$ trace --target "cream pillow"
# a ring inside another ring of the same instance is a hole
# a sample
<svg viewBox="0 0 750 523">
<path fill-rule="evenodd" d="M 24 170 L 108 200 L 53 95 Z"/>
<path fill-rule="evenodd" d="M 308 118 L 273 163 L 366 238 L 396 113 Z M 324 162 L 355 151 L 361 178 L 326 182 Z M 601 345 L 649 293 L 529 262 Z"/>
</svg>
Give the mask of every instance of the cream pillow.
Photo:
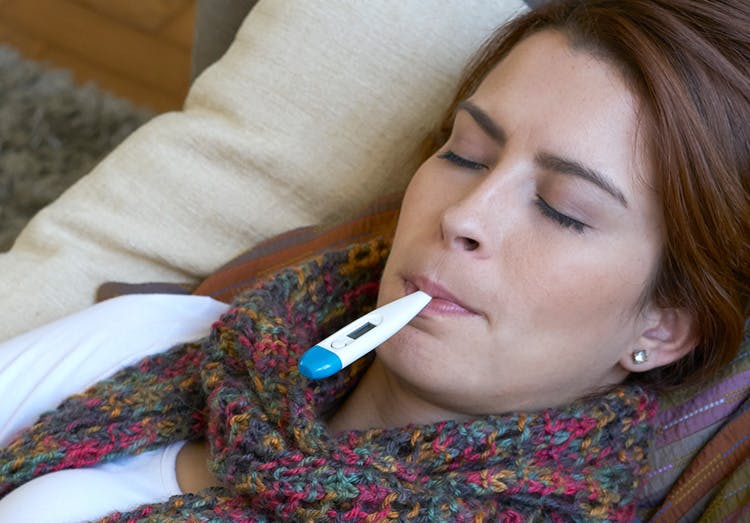
<svg viewBox="0 0 750 523">
<path fill-rule="evenodd" d="M 249 13 L 228 52 L 194 82 L 183 111 L 160 115 L 135 132 L 90 173 L 32 220 L 9 253 L 0 255 L 0 295 L 3 300 L 0 341 L 92 304 L 96 287 L 106 280 L 197 282 L 233 256 L 261 240 L 294 227 L 340 219 L 357 210 L 378 195 L 402 189 L 416 166 L 420 141 L 445 111 L 465 61 L 492 29 L 526 8 L 521 0 L 473 0 L 354 2 L 347 0 L 263 0 Z"/>
</svg>

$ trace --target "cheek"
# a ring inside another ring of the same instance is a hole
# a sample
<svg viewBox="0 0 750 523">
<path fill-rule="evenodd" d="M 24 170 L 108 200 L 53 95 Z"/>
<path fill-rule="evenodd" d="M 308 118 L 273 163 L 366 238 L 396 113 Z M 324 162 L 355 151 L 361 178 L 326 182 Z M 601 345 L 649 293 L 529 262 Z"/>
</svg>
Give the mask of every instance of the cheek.
<svg viewBox="0 0 750 523">
<path fill-rule="evenodd" d="M 416 222 L 423 222 L 429 219 L 433 219 L 438 215 L 438 211 L 441 207 L 442 201 L 448 192 L 444 179 L 429 166 L 436 159 L 431 159 L 421 166 L 415 173 L 407 187 L 404 197 L 399 217 L 399 229 L 409 229 Z"/>
<path fill-rule="evenodd" d="M 403 296 L 404 288 L 399 272 L 410 265 L 409 260 L 415 256 L 415 251 L 421 248 L 425 234 L 430 234 L 429 226 L 435 223 L 435 217 L 438 213 L 433 196 L 430 192 L 430 184 L 426 182 L 427 177 L 423 166 L 415 174 L 407 187 L 402 203 L 390 253 L 382 276 L 378 299 L 378 307 Z"/>
<path fill-rule="evenodd" d="M 388 276 L 393 266 L 402 266 L 408 262 L 410 257 L 413 257 L 416 250 L 426 247 L 425 242 L 431 242 L 439 239 L 440 230 L 439 226 L 441 213 L 444 206 L 440 196 L 447 191 L 436 190 L 437 184 L 431 182 L 432 177 L 428 176 L 423 166 L 417 171 L 407 187 L 402 203 L 395 232 L 391 251 L 385 269 L 384 276 Z"/>
<path fill-rule="evenodd" d="M 424 162 L 415 173 L 407 187 L 402 206 L 401 215 L 415 218 L 420 221 L 433 220 L 433 223 L 440 218 L 441 212 L 459 202 L 476 187 L 477 181 L 482 178 L 475 173 L 449 165 L 446 160 L 433 156 Z"/>
<path fill-rule="evenodd" d="M 522 305 L 527 308 L 528 328 L 533 329 L 541 324 L 570 332 L 605 330 L 622 324 L 633 317 L 650 277 L 653 260 L 646 263 L 639 257 L 609 246 L 603 249 L 570 251 L 560 254 L 548 252 L 549 256 L 536 258 L 526 256 L 513 264 L 516 273 L 510 275 Z"/>
</svg>

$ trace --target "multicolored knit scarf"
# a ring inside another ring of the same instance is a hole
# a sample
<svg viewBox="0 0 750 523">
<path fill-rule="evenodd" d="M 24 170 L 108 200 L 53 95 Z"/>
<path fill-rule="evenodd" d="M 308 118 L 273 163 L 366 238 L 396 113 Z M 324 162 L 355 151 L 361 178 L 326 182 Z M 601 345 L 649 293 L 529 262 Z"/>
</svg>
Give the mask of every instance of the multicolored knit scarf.
<svg viewBox="0 0 750 523">
<path fill-rule="evenodd" d="M 203 343 L 187 344 L 149 358 L 82 394 L 71 398 L 0 452 L 0 492 L 4 493 L 40 474 L 108 461 L 188 438 L 208 437 L 212 451 L 211 468 L 226 487 L 206 490 L 197 495 L 176 496 L 164 503 L 109 516 L 104 522 L 160 521 L 381 521 L 385 520 L 444 521 L 629 521 L 634 515 L 637 488 L 646 464 L 646 448 L 656 407 L 654 399 L 638 387 L 624 386 L 597 398 L 583 400 L 561 409 L 490 416 L 480 420 L 329 434 L 322 420 L 356 384 L 367 363 L 357 364 L 327 380 L 312 383 L 300 375 L 295 366 L 302 351 L 373 306 L 389 244 L 377 240 L 330 253 L 284 271 L 238 299 Z"/>
</svg>

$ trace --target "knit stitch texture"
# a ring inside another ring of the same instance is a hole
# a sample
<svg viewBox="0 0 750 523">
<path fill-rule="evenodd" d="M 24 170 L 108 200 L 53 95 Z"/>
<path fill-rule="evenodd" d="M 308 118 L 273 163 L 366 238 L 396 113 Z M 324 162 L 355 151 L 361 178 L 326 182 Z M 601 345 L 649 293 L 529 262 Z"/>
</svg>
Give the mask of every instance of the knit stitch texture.
<svg viewBox="0 0 750 523">
<path fill-rule="evenodd" d="M 365 359 L 326 380 L 311 382 L 299 374 L 296 365 L 301 354 L 315 342 L 375 306 L 379 279 L 390 245 L 378 240 L 325 254 L 282 272 L 239 297 L 202 343 L 184 344 L 145 360 L 65 402 L 0 452 L 0 491 L 1 495 L 41 474 L 110 461 L 184 439 L 206 437 L 211 445 L 211 469 L 226 487 L 208 489 L 196 495 L 176 496 L 165 502 L 106 517 L 105 522 L 168 521 L 427 521 L 630 521 L 635 513 L 639 482 L 645 473 L 647 444 L 656 407 L 654 396 L 636 386 L 622 386 L 598 397 L 583 399 L 565 408 L 490 416 L 471 422 L 450 422 L 329 434 L 323 420 L 356 384 L 369 362 Z"/>
</svg>

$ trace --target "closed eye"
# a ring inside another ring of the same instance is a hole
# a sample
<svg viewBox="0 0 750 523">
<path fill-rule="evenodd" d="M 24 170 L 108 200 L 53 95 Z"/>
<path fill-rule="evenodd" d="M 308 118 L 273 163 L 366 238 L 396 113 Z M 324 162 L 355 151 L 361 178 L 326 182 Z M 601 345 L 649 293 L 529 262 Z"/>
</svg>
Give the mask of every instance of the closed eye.
<svg viewBox="0 0 750 523">
<path fill-rule="evenodd" d="M 483 164 L 469 160 L 456 154 L 452 151 L 449 150 L 439 155 L 438 154 L 438 158 L 446 160 L 451 163 L 460 167 L 465 168 L 472 170 L 480 170 L 488 168 Z"/>
<path fill-rule="evenodd" d="M 558 211 L 548 204 L 541 196 L 537 195 L 534 202 L 542 214 L 556 222 L 563 227 L 572 229 L 578 233 L 583 233 L 584 229 L 589 226 Z"/>
</svg>

